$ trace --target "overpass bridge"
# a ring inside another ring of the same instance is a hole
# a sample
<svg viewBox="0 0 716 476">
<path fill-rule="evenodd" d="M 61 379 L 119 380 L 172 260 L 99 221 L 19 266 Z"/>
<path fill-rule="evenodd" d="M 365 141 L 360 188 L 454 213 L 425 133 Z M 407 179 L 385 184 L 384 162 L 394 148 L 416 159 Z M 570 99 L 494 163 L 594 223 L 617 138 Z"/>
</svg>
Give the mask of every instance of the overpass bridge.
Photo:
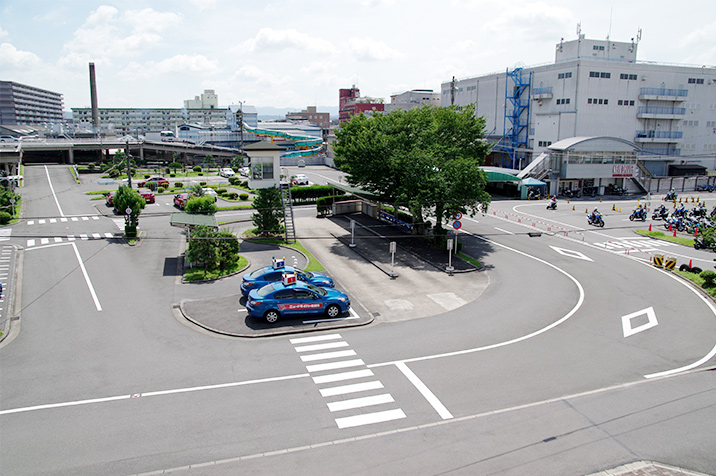
<svg viewBox="0 0 716 476">
<path fill-rule="evenodd" d="M 21 163 L 51 162 L 73 164 L 79 162 L 98 162 L 107 157 L 113 149 L 129 150 L 130 154 L 142 160 L 146 159 L 148 155 L 153 155 L 161 160 L 174 161 L 174 153 L 178 156 L 177 160 L 188 165 L 200 162 L 207 155 L 211 155 L 220 161 L 229 159 L 242 155 L 239 149 L 206 144 L 198 145 L 189 142 L 175 141 L 151 141 L 125 136 L 123 137 L 74 138 L 67 137 L 59 138 L 23 138 L 16 141 L 0 142 L 0 170 L 5 169 L 9 175 L 18 173 L 16 167 Z"/>
</svg>

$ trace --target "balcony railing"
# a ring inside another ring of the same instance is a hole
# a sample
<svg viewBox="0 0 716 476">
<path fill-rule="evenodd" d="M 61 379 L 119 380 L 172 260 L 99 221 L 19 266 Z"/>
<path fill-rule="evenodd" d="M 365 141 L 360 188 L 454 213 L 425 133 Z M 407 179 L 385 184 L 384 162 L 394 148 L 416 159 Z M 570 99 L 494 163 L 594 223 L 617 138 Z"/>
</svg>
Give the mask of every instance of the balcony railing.
<svg viewBox="0 0 716 476">
<path fill-rule="evenodd" d="M 658 88 L 644 87 L 640 89 L 640 95 L 659 96 L 685 97 L 689 94 L 687 89 L 668 88 Z"/>
<path fill-rule="evenodd" d="M 686 109 L 678 107 L 669 107 L 647 106 L 640 106 L 638 109 L 638 114 L 647 114 L 670 115 L 685 115 Z"/>
<path fill-rule="evenodd" d="M 653 155 L 676 156 L 680 156 L 681 149 L 664 148 L 660 148 L 644 147 L 642 149 L 641 155 Z"/>
<path fill-rule="evenodd" d="M 553 87 L 537 87 L 532 89 L 532 94 L 535 95 L 552 94 Z"/>
<path fill-rule="evenodd" d="M 639 139 L 643 138 L 656 139 L 683 139 L 683 132 L 679 131 L 671 131 L 649 130 L 644 130 L 642 131 L 636 131 L 636 138 Z"/>
</svg>

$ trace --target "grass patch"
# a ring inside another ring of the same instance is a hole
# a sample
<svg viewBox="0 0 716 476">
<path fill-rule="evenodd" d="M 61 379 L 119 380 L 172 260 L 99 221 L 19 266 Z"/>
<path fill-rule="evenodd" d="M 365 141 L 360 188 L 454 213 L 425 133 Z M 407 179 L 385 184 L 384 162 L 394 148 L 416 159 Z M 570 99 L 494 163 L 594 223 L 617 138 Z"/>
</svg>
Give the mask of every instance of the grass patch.
<svg viewBox="0 0 716 476">
<path fill-rule="evenodd" d="M 683 271 L 675 270 L 674 272 L 687 279 L 691 281 L 702 289 L 714 298 L 716 298 L 716 286 L 712 285 L 707 285 L 702 277 L 695 273 Z"/>
<path fill-rule="evenodd" d="M 461 252 L 458 252 L 456 256 L 472 264 L 477 267 L 481 267 L 482 265 L 480 262 L 465 254 Z"/>
<path fill-rule="evenodd" d="M 685 238 L 678 236 L 674 237 L 673 234 L 666 234 L 662 232 L 658 231 L 636 230 L 636 232 L 642 235 L 662 240 L 679 244 L 691 247 L 693 246 L 694 242 L 693 238 Z"/>
<path fill-rule="evenodd" d="M 240 256 L 238 262 L 223 271 L 221 270 L 206 271 L 202 268 L 189 268 L 184 274 L 184 281 L 194 281 L 216 279 L 236 272 L 245 267 L 248 263 L 247 258 Z"/>
</svg>

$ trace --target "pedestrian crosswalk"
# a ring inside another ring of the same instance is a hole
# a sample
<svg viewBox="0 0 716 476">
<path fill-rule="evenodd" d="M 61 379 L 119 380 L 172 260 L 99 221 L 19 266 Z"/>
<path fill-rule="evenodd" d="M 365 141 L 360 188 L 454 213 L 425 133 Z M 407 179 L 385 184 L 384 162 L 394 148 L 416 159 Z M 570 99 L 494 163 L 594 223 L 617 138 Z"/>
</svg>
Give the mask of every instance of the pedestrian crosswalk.
<svg viewBox="0 0 716 476">
<path fill-rule="evenodd" d="M 60 223 L 69 222 L 77 222 L 84 221 L 99 220 L 98 216 L 91 215 L 89 216 L 82 216 L 64 217 L 54 218 L 38 219 L 28 220 L 27 223 L 28 226 L 36 225 Z"/>
<path fill-rule="evenodd" d="M 50 237 L 46 237 L 33 239 L 27 239 L 26 245 L 28 248 L 36 246 L 47 245 L 53 243 L 73 242 L 79 240 L 83 241 L 92 240 L 106 239 L 115 237 L 113 233 L 94 233 L 90 234 L 85 234 Z"/>
<path fill-rule="evenodd" d="M 374 374 L 341 337 L 339 333 L 321 336 L 298 338 L 290 340 L 312 378 L 314 383 L 318 385 L 321 396 L 326 399 L 329 411 L 338 415 L 335 419 L 338 428 L 342 429 L 406 418 L 405 413 L 394 405 L 394 398 L 388 393 L 382 392 L 384 385 L 375 378 Z M 366 409 L 374 409 L 377 411 L 366 411 Z"/>
</svg>

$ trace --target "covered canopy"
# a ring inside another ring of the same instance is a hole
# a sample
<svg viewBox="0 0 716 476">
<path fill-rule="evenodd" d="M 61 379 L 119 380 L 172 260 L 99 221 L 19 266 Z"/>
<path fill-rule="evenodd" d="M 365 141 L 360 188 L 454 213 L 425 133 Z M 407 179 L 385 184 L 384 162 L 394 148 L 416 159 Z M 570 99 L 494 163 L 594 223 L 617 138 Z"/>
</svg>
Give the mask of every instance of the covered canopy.
<svg viewBox="0 0 716 476">
<path fill-rule="evenodd" d="M 526 186 L 545 186 L 548 184 L 544 182 L 531 177 L 528 177 L 522 180 L 522 184 Z"/>
</svg>

